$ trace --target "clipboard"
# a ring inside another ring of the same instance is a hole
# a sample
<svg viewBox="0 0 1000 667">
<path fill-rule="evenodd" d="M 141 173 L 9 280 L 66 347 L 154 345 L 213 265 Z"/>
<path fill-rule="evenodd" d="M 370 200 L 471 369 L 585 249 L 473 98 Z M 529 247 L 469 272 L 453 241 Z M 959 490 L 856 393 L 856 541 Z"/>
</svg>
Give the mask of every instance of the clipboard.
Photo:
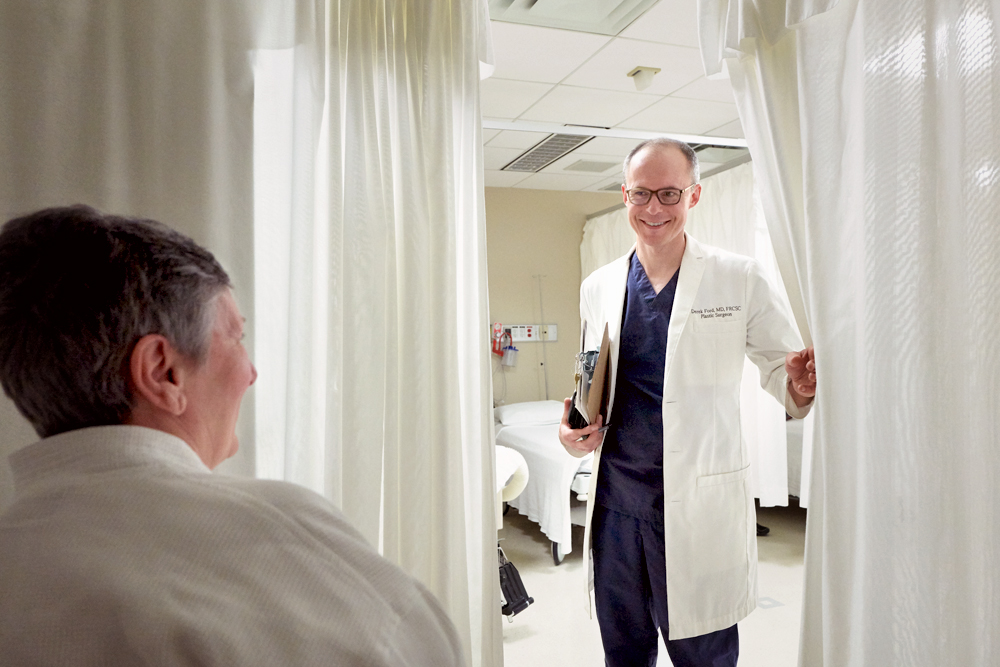
<svg viewBox="0 0 1000 667">
<path fill-rule="evenodd" d="M 570 426 L 575 429 L 583 428 L 596 420 L 598 414 L 603 417 L 602 428 L 607 429 L 607 416 L 610 387 L 610 343 L 608 325 L 605 325 L 600 350 L 587 352 L 583 350 L 586 338 L 586 324 L 585 322 L 582 338 L 581 351 L 577 358 L 576 388 L 568 421 Z"/>
</svg>

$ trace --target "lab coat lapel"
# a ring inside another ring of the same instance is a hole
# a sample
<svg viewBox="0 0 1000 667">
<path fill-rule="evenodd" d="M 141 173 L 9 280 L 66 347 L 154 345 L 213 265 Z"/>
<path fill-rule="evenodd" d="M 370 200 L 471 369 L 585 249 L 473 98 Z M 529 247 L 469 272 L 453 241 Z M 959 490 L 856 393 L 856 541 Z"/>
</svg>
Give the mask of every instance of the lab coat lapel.
<svg viewBox="0 0 1000 667">
<path fill-rule="evenodd" d="M 699 288 L 705 266 L 704 257 L 704 252 L 700 244 L 688 235 L 686 235 L 686 246 L 679 271 L 678 282 L 674 298 L 668 330 L 668 334 L 664 380 L 664 390 L 666 389 L 673 358 L 690 316 L 693 304 Z"/>
<path fill-rule="evenodd" d="M 635 252 L 635 246 L 633 246 L 629 253 L 623 257 L 615 267 L 615 272 L 608 284 L 608 288 L 613 291 L 607 302 L 612 305 L 607 313 L 607 321 L 610 339 L 617 345 L 620 340 L 620 336 L 626 289 L 629 271 L 632 257 Z M 604 333 L 597 331 L 598 341 Z"/>
<path fill-rule="evenodd" d="M 622 322 L 626 289 L 630 263 L 636 248 L 634 244 L 632 248 L 623 258 L 617 260 L 614 272 L 610 274 L 605 284 L 607 295 L 603 302 L 609 304 L 610 309 L 604 313 L 608 328 L 610 344 L 610 360 L 611 364 L 609 396 L 609 415 L 611 415 L 614 404 L 621 336 Z M 603 329 L 594 332 L 599 347 Z"/>
</svg>

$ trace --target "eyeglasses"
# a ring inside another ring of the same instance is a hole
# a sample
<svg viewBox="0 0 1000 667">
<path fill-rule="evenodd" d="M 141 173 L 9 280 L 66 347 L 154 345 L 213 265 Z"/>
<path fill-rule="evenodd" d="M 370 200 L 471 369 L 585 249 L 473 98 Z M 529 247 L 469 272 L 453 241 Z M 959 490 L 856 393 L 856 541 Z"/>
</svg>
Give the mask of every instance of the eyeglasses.
<svg viewBox="0 0 1000 667">
<path fill-rule="evenodd" d="M 668 206 L 677 204 L 680 200 L 684 192 L 694 187 L 699 184 L 695 183 L 683 189 L 666 188 L 655 191 L 657 198 L 662 205 Z M 626 191 L 628 199 L 633 205 L 644 206 L 649 203 L 654 192 L 643 188 L 634 188 Z"/>
</svg>

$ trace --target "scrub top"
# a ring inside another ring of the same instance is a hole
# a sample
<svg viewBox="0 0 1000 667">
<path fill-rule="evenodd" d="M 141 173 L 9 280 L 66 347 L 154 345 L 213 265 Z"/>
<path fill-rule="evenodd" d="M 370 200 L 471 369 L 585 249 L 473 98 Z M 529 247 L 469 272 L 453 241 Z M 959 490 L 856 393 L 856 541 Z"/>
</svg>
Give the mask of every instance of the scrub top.
<svg viewBox="0 0 1000 667">
<path fill-rule="evenodd" d="M 613 416 L 602 449 L 595 502 L 605 508 L 662 526 L 663 518 L 663 443 L 662 400 L 668 328 L 678 279 L 677 272 L 658 294 L 649 281 L 637 255 L 633 252 L 626 287 L 625 307 L 619 352 Z"/>
</svg>

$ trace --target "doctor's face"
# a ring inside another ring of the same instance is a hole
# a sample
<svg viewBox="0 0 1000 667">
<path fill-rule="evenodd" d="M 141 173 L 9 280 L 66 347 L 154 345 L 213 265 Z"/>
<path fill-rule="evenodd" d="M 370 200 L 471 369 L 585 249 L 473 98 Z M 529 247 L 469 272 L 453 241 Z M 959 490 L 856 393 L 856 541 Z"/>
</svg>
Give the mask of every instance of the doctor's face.
<svg viewBox="0 0 1000 667">
<path fill-rule="evenodd" d="M 666 250 L 684 243 L 684 229 L 689 209 L 698 203 L 702 186 L 697 185 L 683 192 L 677 204 L 663 205 L 654 193 L 645 205 L 632 204 L 626 190 L 639 188 L 653 192 L 668 188 L 681 191 L 694 184 L 690 166 L 682 152 L 675 147 L 652 145 L 633 156 L 623 188 L 623 196 L 630 224 L 637 235 L 637 243 L 647 246 L 650 251 Z"/>
</svg>

